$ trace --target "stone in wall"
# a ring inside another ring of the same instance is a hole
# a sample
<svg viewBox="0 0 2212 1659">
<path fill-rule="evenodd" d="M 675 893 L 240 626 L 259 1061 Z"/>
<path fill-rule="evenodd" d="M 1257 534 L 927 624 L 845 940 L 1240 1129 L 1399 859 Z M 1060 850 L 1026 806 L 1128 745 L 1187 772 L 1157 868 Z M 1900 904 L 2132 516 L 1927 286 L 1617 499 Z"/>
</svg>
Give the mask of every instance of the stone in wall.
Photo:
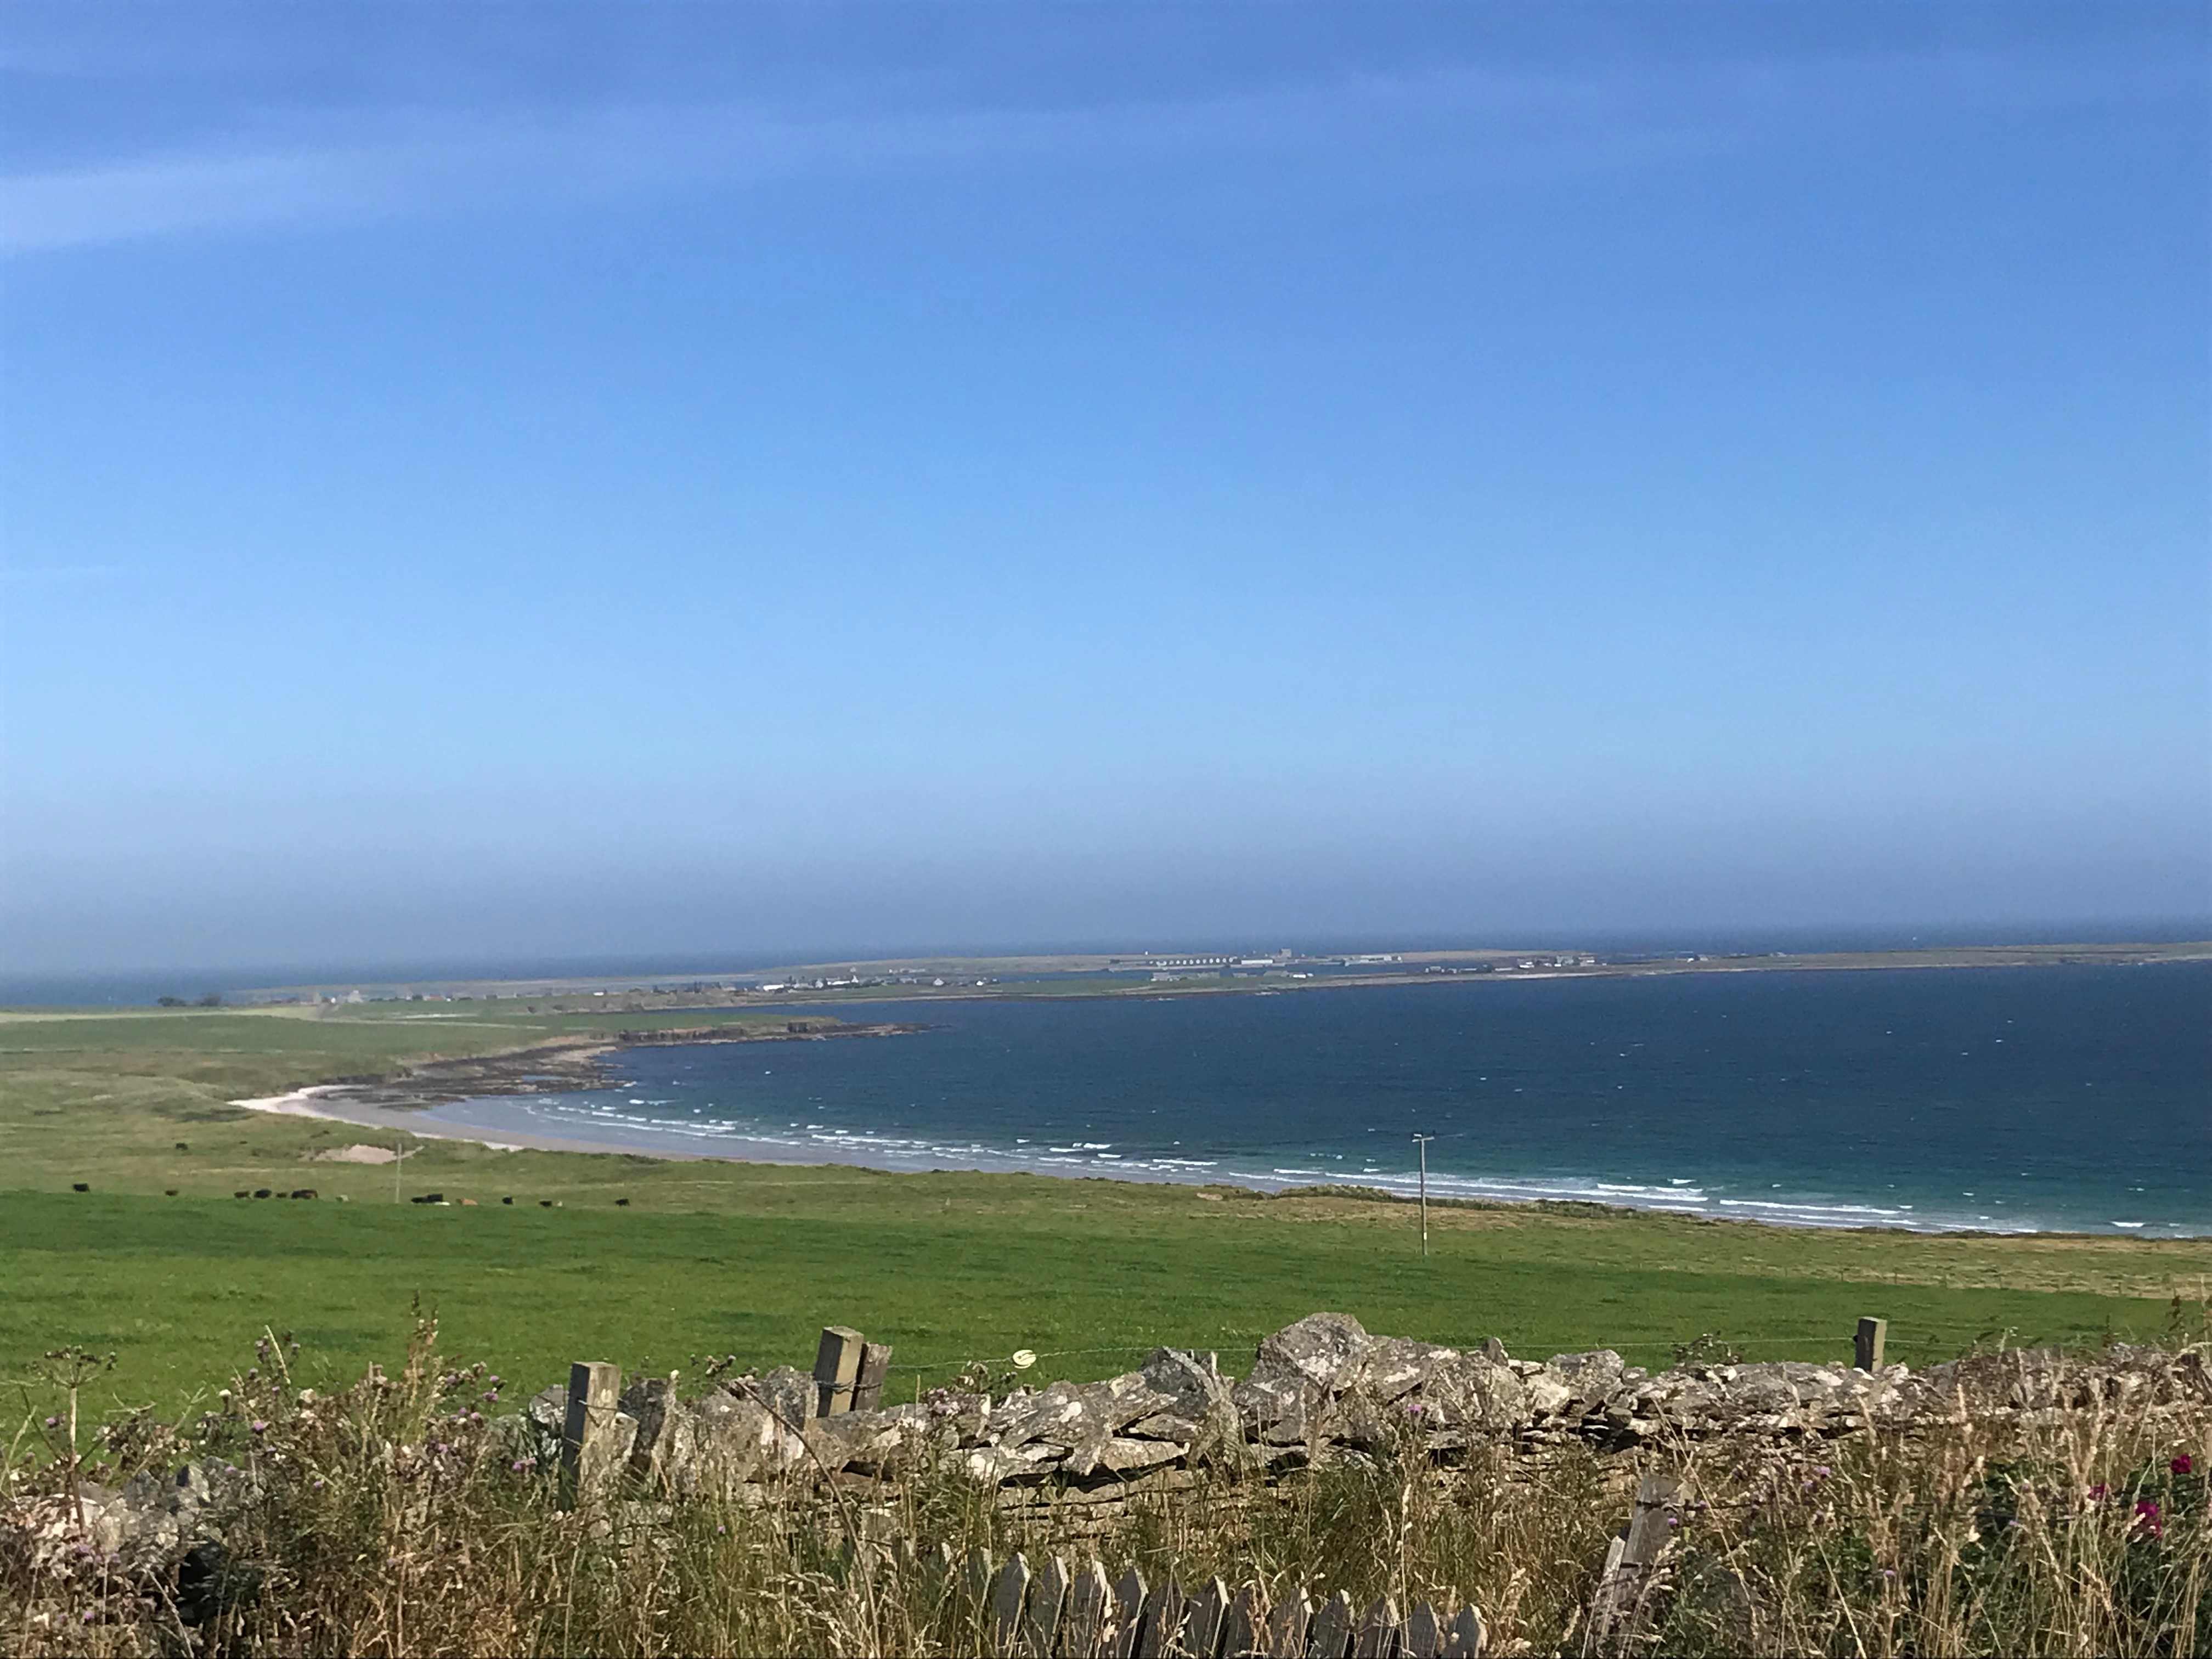
<svg viewBox="0 0 2212 1659">
<path fill-rule="evenodd" d="M 1438 1358 L 1415 1388 L 1395 1401 L 1431 1450 L 1443 1452 L 1507 1437 L 1534 1419 L 1534 1412 L 1528 1382 L 1510 1364 L 1480 1351 Z"/>
<path fill-rule="evenodd" d="M 722 1389 L 703 1396 L 690 1407 L 694 1454 L 690 1469 L 673 1471 L 671 1482 L 682 1489 L 728 1493 L 742 1483 L 763 1480 L 787 1474 L 805 1460 L 805 1445 L 781 1417 L 757 1399 Z"/>
<path fill-rule="evenodd" d="M 1080 1479 L 1104 1466 L 1108 1449 L 1121 1431 L 1139 1421 L 1159 1415 L 1176 1403 L 1176 1397 L 1155 1389 L 1141 1371 L 1089 1383 L 1054 1382 L 1037 1395 L 1012 1396 L 986 1419 L 981 1437 L 985 1444 L 1012 1452 L 1024 1452 L 1036 1468 L 1055 1463 L 1066 1474 Z"/>
<path fill-rule="evenodd" d="M 1194 1457 L 1211 1457 L 1230 1448 L 1241 1448 L 1243 1437 L 1230 1380 L 1221 1376 L 1215 1354 L 1161 1348 L 1154 1350 L 1139 1373 L 1146 1384 L 1169 1403 L 1163 1409 L 1128 1423 L 1122 1431 L 1132 1437 L 1182 1443 Z"/>
<path fill-rule="evenodd" d="M 776 1367 L 747 1383 L 747 1391 L 775 1413 L 786 1426 L 797 1432 L 816 1414 L 820 1386 L 811 1375 L 787 1365 Z"/>
<path fill-rule="evenodd" d="M 1357 1320 L 1348 1316 L 1326 1313 L 1310 1316 L 1261 1340 L 1249 1376 L 1231 1392 L 1247 1436 L 1264 1446 L 1302 1445 L 1320 1437 L 1325 1430 L 1328 1404 L 1341 1378 L 1374 1342 Z"/>
<path fill-rule="evenodd" d="M 677 1486 L 697 1464 L 696 1414 L 693 1408 L 681 1401 L 671 1379 L 645 1376 L 632 1382 L 621 1395 L 620 1409 L 637 1424 L 628 1463 L 633 1477 L 654 1486 Z"/>
<path fill-rule="evenodd" d="M 881 1410 L 844 1413 L 811 1420 L 805 1427 L 804 1442 L 822 1469 L 831 1474 L 850 1472 L 871 1475 L 889 1475 L 904 1472 L 917 1464 L 933 1446 L 944 1452 L 957 1449 L 957 1434 L 947 1434 L 922 1404 L 902 1404 Z"/>
</svg>

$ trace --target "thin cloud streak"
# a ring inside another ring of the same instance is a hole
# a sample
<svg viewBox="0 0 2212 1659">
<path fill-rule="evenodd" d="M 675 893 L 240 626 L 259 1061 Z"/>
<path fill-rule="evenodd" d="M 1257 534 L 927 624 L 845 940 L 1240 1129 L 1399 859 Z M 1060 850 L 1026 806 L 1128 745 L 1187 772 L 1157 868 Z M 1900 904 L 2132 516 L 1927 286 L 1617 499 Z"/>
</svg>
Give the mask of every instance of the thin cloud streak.
<svg viewBox="0 0 2212 1659">
<path fill-rule="evenodd" d="M 2022 60 L 2012 52 L 1943 49 L 1923 52 L 1856 52 L 1805 64 L 1748 58 L 1675 77 L 1662 97 L 1634 76 L 1451 67 L 1403 75 L 1370 74 L 1193 99 L 1138 99 L 1081 106 L 910 109 L 890 113 L 810 112 L 757 99 L 667 105 L 604 104 L 564 116 L 520 105 L 504 114 L 417 109 L 368 112 L 358 137 L 307 137 L 254 149 L 184 148 L 122 161 L 21 172 L 0 179 L 0 256 L 191 234 L 353 223 L 497 201 L 599 200 L 661 191 L 752 185 L 801 176 L 854 176 L 1045 160 L 1166 158 L 1190 153 L 1340 155 L 1365 143 L 1429 128 L 1423 152 L 1466 181 L 1497 183 L 1657 163 L 1744 142 L 1771 122 L 1862 118 L 1871 89 L 1894 108 L 2141 100 L 2188 90 L 2194 70 L 2172 65 L 2149 85 L 2136 66 Z"/>
<path fill-rule="evenodd" d="M 1624 110 L 1626 88 L 1549 77 L 1513 77 L 1461 70 L 1181 102 L 1154 101 L 1054 110 L 998 108 L 860 117 L 807 117 L 759 103 L 606 107 L 564 121 L 534 114 L 495 122 L 436 118 L 356 141 L 234 153 L 179 151 L 117 163 L 22 173 L 0 181 L 0 252 L 21 254 L 203 232 L 353 223 L 502 199 L 600 199 L 668 190 L 752 185 L 803 176 L 860 176 L 1051 159 L 1169 157 L 1197 149 L 1218 154 L 1332 153 L 1409 125 L 1449 124 L 1462 173 L 1516 178 L 1638 163 L 1710 144 L 1688 118 L 1665 121 Z"/>
</svg>

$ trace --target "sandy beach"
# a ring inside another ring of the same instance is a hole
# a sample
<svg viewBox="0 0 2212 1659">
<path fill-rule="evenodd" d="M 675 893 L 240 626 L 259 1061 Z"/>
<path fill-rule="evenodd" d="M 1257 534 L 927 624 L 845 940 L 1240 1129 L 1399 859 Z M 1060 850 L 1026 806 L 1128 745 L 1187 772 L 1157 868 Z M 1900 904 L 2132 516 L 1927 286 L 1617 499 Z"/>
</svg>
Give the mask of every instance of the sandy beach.
<svg viewBox="0 0 2212 1659">
<path fill-rule="evenodd" d="M 279 1096 L 232 1101 L 230 1104 L 247 1109 L 343 1123 L 388 1134 L 474 1142 L 496 1151 L 532 1150 L 588 1153 L 622 1152 L 664 1159 L 716 1158 L 744 1162 L 820 1164 L 838 1160 L 793 1158 L 787 1149 L 765 1142 L 735 1142 L 738 1150 L 694 1151 L 660 1145 L 614 1144 L 472 1122 L 453 1116 L 452 1106 L 388 1107 L 362 1102 L 349 1085 L 313 1085 Z M 464 1103 L 490 1108 L 503 1103 L 489 1098 Z"/>
<path fill-rule="evenodd" d="M 528 1097 L 486 1097 L 421 1108 L 392 1108 L 362 1102 L 344 1085 L 317 1085 L 273 1097 L 235 1100 L 231 1104 L 248 1109 L 318 1119 L 382 1133 L 467 1142 L 504 1152 L 527 1150 L 633 1157 L 667 1161 L 708 1161 L 815 1167 L 841 1165 L 906 1174 L 939 1170 L 1042 1175 L 1059 1179 L 1100 1178 L 1149 1183 L 1217 1184 L 1218 1179 L 1197 1168 L 1180 1170 L 1145 1164 L 1061 1170 L 1041 1168 L 1030 1158 L 998 1153 L 988 1148 L 908 1150 L 855 1139 L 821 1151 L 786 1141 L 687 1130 L 675 1125 L 643 1128 L 624 1122 L 592 1123 L 580 1134 L 572 1117 L 557 1133 L 527 1126 L 538 1104 Z M 1299 1182 L 1241 1175 L 1233 1184 L 1276 1191 Z"/>
</svg>

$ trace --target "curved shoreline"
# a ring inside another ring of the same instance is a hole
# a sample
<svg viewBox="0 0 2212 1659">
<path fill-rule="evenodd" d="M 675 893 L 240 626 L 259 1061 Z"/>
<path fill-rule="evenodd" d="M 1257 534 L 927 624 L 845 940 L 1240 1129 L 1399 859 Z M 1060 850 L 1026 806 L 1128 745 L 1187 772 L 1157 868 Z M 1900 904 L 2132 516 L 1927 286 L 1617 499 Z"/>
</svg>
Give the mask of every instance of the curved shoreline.
<svg viewBox="0 0 2212 1659">
<path fill-rule="evenodd" d="M 232 1102 L 254 1109 L 291 1110 L 287 1103 L 314 1098 L 321 1109 L 306 1115 L 331 1115 L 339 1103 L 387 1112 L 413 1113 L 461 1101 L 495 1097 L 616 1087 L 621 1080 L 605 1065 L 606 1056 L 634 1048 L 814 1041 L 914 1035 L 931 1028 L 907 1022 L 850 1023 L 817 1017 L 788 1019 L 781 1031 L 733 1024 L 689 1028 L 653 1028 L 618 1030 L 611 1034 L 558 1036 L 517 1048 L 479 1054 L 418 1061 L 394 1075 L 337 1078 L 261 1100 Z"/>
<path fill-rule="evenodd" d="M 1413 1192 L 1396 1190 L 1411 1178 L 1365 1171 L 1321 1179 L 1220 1169 L 1221 1160 L 1167 1160 L 1183 1167 L 1163 1168 L 1160 1160 L 1054 1168 L 1036 1157 L 981 1146 L 901 1152 L 858 1137 L 834 1145 L 795 1146 L 789 1141 L 737 1134 L 704 1133 L 672 1124 L 647 1129 L 619 1123 L 590 1124 L 596 1133 L 552 1132 L 516 1126 L 514 1118 L 528 1115 L 532 1102 L 514 1095 L 476 1097 L 427 1106 L 382 1107 L 351 1097 L 344 1085 L 314 1085 L 276 1097 L 232 1102 L 240 1108 L 324 1120 L 391 1133 L 474 1143 L 495 1151 L 540 1151 L 592 1156 L 810 1167 L 852 1167 L 904 1175 L 945 1171 L 1248 1189 L 1277 1195 L 1300 1191 L 1361 1194 L 1377 1201 L 1411 1203 Z M 1637 1183 L 1589 1181 L 1592 1192 L 1521 1177 L 1476 1183 L 1431 1172 L 1429 1203 L 1440 1207 L 1532 1207 L 1621 1215 L 1672 1215 L 1701 1221 L 1821 1231 L 1873 1231 L 1933 1237 L 2035 1238 L 2177 1243 L 2208 1236 L 2204 1233 L 1990 1225 L 1863 1217 L 1869 1206 L 1846 1203 L 1787 1205 L 1753 1200 L 1668 1198 L 1656 1191 L 1629 1198 Z M 1453 1185 L 1479 1185 L 1482 1190 L 1452 1192 Z M 1791 1215 L 1744 1212 L 1795 1211 Z"/>
</svg>

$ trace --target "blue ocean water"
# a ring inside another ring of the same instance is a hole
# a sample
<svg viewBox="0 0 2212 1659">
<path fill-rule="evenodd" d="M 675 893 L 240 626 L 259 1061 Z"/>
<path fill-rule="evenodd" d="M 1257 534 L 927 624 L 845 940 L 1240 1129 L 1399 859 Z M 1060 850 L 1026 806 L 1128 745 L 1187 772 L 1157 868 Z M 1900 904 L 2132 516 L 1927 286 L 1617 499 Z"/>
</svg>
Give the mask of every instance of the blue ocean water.
<svg viewBox="0 0 2212 1659">
<path fill-rule="evenodd" d="M 929 1020 L 926 1034 L 883 1040 L 637 1049 L 621 1055 L 623 1088 L 465 1103 L 438 1115 L 634 1146 L 757 1152 L 897 1168 L 963 1167 L 1262 1184 L 1345 1181 L 1411 1191 L 1417 1133 L 1429 1134 L 1430 1191 L 1444 1195 L 1572 1198 L 1810 1224 L 2077 1231 L 2150 1237 L 2212 1233 L 2212 964 L 1740 974 L 1445 983 L 1160 1000 L 838 1004 L 840 1018 Z"/>
</svg>

